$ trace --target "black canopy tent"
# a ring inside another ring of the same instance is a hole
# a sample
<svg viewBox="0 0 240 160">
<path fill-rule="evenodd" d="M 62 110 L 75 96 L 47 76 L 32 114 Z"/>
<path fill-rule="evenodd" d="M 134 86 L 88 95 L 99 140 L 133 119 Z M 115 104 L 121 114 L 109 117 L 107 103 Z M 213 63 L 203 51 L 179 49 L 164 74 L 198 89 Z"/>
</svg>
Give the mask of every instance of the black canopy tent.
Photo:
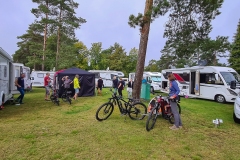
<svg viewBox="0 0 240 160">
<path fill-rule="evenodd" d="M 62 78 L 65 76 L 69 76 L 69 80 L 70 78 L 73 82 L 73 80 L 75 77 L 75 75 L 79 75 L 80 89 L 78 97 L 79 96 L 94 96 L 95 94 L 95 74 L 93 73 L 88 72 L 84 70 L 74 67 L 72 68 L 70 68 L 58 73 L 57 76 L 58 77 L 57 79 L 59 87 L 59 95 L 61 96 L 64 91 Z M 74 92 L 73 84 L 70 85 L 70 89 L 72 92 L 73 95 L 75 91 Z"/>
</svg>

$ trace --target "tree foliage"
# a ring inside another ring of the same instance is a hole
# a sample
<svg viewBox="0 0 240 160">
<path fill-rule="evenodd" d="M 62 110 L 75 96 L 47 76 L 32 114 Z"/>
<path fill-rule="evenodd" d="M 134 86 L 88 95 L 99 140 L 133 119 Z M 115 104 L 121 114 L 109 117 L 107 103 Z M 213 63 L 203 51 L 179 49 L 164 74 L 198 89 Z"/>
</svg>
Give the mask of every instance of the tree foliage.
<svg viewBox="0 0 240 160">
<path fill-rule="evenodd" d="M 179 61 L 186 64 L 191 65 L 196 64 L 197 60 L 205 59 L 209 60 L 207 65 L 217 64 L 217 56 L 224 56 L 225 52 L 229 49 L 228 37 L 224 37 L 218 36 L 215 41 L 209 38 L 209 34 L 212 30 L 211 22 L 216 16 L 220 14 L 219 8 L 222 6 L 223 0 L 203 0 L 199 1 L 187 0 L 171 0 L 170 3 L 171 7 L 168 21 L 165 27 L 164 37 L 168 39 L 162 51 L 163 57 L 171 57 L 175 59 L 170 62 L 175 66 L 179 64 Z M 189 57 L 193 58 L 195 61 L 187 60 L 183 61 L 185 59 L 189 59 Z"/>
<path fill-rule="evenodd" d="M 239 74 L 240 72 L 240 20 L 237 26 L 237 31 L 235 35 L 234 36 L 234 40 L 232 44 L 232 47 L 230 53 L 230 57 L 228 61 L 231 67 L 235 69 Z"/>
</svg>

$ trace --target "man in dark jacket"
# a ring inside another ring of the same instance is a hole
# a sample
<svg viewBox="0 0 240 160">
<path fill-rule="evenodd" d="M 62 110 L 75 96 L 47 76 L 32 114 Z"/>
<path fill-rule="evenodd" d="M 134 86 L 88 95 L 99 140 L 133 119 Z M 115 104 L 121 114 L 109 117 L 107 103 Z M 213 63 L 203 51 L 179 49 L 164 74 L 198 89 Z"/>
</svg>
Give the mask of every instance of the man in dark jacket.
<svg viewBox="0 0 240 160">
<path fill-rule="evenodd" d="M 21 76 L 16 79 L 15 84 L 17 88 L 17 89 L 20 93 L 20 95 L 17 99 L 17 102 L 19 102 L 15 105 L 19 105 L 24 103 L 22 101 L 24 97 L 24 81 L 25 75 L 26 74 L 22 73 Z"/>
<path fill-rule="evenodd" d="M 113 79 L 113 85 L 114 93 L 116 93 L 118 89 L 118 80 L 116 76 L 114 76 Z"/>
</svg>

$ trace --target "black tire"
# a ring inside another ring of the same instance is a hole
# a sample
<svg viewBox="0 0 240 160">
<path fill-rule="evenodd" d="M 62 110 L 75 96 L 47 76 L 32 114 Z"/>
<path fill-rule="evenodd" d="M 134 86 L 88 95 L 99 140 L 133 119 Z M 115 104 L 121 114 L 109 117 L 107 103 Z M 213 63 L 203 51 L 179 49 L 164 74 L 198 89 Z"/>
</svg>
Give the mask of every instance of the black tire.
<svg viewBox="0 0 240 160">
<path fill-rule="evenodd" d="M 148 118 L 146 122 L 146 130 L 148 131 L 152 130 L 156 122 L 157 118 L 158 114 L 157 116 L 157 112 L 156 108 L 153 108 L 150 113 L 149 112 Z"/>
<path fill-rule="evenodd" d="M 67 97 L 69 103 L 71 106 L 72 101 L 70 97 Z"/>
<path fill-rule="evenodd" d="M 222 95 L 216 95 L 215 98 L 216 102 L 221 103 L 225 103 L 225 97 Z"/>
<path fill-rule="evenodd" d="M 112 113 L 114 109 L 114 108 L 113 104 L 108 102 L 109 103 L 104 103 L 104 104 L 100 106 L 96 112 L 96 119 L 99 121 L 106 120 Z M 103 114 L 103 118 L 101 118 L 101 114 L 100 116 L 101 111 Z"/>
<path fill-rule="evenodd" d="M 136 103 L 131 104 L 129 108 L 129 113 L 128 113 L 130 118 L 133 120 L 141 120 L 145 118 L 143 117 L 145 117 L 147 113 L 147 109 L 146 105 L 140 102 L 136 102 Z"/>
<path fill-rule="evenodd" d="M 172 113 L 169 117 L 169 119 L 168 119 L 171 124 L 174 124 L 175 118 L 174 120 L 174 115 Z M 179 114 L 181 114 L 181 108 L 179 104 L 177 104 L 178 108 Z"/>
<path fill-rule="evenodd" d="M 67 102 L 68 101 L 67 98 L 66 94 L 62 94 L 62 96 L 61 97 L 64 102 Z"/>
<path fill-rule="evenodd" d="M 234 112 L 233 113 L 233 118 L 234 122 L 240 124 L 240 119 L 237 118 Z"/>
<path fill-rule="evenodd" d="M 52 95 L 50 97 L 51 101 L 54 101 L 55 97 L 56 96 Z"/>
</svg>

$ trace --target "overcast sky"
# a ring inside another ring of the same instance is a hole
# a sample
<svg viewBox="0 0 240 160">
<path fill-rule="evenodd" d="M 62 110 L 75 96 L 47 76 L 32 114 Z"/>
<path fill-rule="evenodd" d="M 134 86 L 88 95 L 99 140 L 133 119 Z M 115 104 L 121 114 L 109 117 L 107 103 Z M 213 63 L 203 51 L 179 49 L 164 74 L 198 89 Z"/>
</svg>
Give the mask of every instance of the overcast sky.
<svg viewBox="0 0 240 160">
<path fill-rule="evenodd" d="M 130 14 L 136 14 L 144 11 L 145 0 L 74 0 L 80 4 L 78 9 L 76 11 L 78 16 L 86 19 L 87 23 L 83 24 L 76 32 L 76 37 L 81 41 L 89 48 L 91 47 L 91 43 L 102 42 L 103 49 L 106 49 L 116 42 L 123 46 L 128 53 L 132 47 L 138 48 L 140 35 L 139 34 L 139 29 L 130 28 L 128 24 L 128 18 Z M 16 43 L 18 42 L 17 36 L 24 34 L 28 28 L 29 24 L 33 22 L 35 18 L 33 14 L 29 11 L 37 5 L 30 0 L 0 0 L 0 46 L 12 56 L 18 48 Z M 232 41 L 233 36 L 236 31 L 238 22 L 240 17 L 238 13 L 239 13 L 240 0 L 226 0 L 220 10 L 222 13 L 213 22 L 212 20 L 213 29 L 210 35 L 214 40 L 217 35 L 225 36 L 229 36 L 229 40 Z M 166 39 L 163 38 L 164 26 L 169 17 L 165 16 L 166 17 L 160 17 L 151 24 L 146 60 L 147 65 L 149 60 L 154 59 L 158 60 L 161 55 L 160 51 L 164 46 Z M 221 60 L 220 62 L 227 62 L 226 58 Z"/>
</svg>

